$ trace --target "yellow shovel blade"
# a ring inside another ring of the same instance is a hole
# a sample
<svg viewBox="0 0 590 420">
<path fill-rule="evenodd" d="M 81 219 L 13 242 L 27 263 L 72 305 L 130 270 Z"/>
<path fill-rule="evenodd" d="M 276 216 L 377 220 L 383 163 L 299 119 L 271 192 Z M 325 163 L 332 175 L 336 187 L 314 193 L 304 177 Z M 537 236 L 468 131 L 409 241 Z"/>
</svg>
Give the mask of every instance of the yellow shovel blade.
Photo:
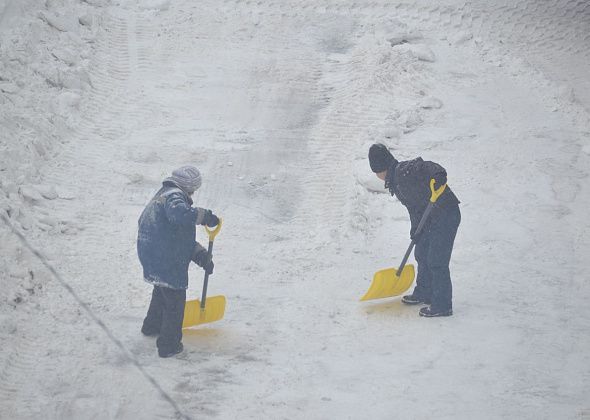
<svg viewBox="0 0 590 420">
<path fill-rule="evenodd" d="M 185 307 L 184 318 L 182 328 L 188 328 L 196 325 L 218 321 L 223 318 L 225 309 L 226 301 L 225 296 L 217 296 L 207 297 L 204 310 L 201 310 L 200 305 L 200 300 L 191 300 L 186 302 Z"/>
<path fill-rule="evenodd" d="M 361 301 L 397 296 L 402 294 L 409 289 L 413 282 L 415 273 L 414 266 L 409 264 L 404 266 L 401 275 L 397 276 L 397 268 L 390 268 L 378 271 L 374 275 L 374 277 L 369 289 L 361 299 Z"/>
</svg>

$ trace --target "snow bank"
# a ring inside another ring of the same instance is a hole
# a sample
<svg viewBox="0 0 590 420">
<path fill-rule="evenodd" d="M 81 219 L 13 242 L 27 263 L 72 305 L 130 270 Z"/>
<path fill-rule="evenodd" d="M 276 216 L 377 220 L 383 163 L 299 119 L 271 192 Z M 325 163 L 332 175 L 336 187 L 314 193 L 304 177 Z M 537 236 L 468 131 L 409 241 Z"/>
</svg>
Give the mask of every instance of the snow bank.
<svg viewBox="0 0 590 420">
<path fill-rule="evenodd" d="M 79 124 L 79 108 L 81 99 L 92 84 L 88 75 L 89 58 L 98 26 L 101 9 L 93 6 L 91 2 L 80 2 L 72 0 L 56 0 L 41 3 L 32 1 L 12 2 L 0 1 L 0 210 L 17 229 L 28 230 L 35 228 L 59 231 L 59 223 L 47 216 L 43 208 L 44 201 L 59 198 L 55 186 L 39 184 L 39 167 L 59 153 L 61 144 L 67 141 L 72 129 Z M 23 301 L 40 287 L 41 280 L 36 274 L 39 267 L 28 257 L 4 223 L 0 223 L 0 240 L 2 244 L 0 259 L 0 306 L 13 305 Z"/>
</svg>

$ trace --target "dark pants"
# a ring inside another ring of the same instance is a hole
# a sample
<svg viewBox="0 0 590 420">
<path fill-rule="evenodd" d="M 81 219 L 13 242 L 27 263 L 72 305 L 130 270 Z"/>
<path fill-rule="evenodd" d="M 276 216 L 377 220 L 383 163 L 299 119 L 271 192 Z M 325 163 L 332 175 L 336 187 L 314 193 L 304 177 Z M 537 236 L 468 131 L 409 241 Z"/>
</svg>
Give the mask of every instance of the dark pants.
<svg viewBox="0 0 590 420">
<path fill-rule="evenodd" d="M 154 286 L 150 305 L 146 316 L 143 323 L 142 332 L 149 335 L 153 335 L 160 334 L 156 342 L 159 352 L 165 352 L 176 349 L 180 345 L 182 337 L 182 326 L 184 315 L 186 296 L 186 290 L 182 289 L 178 290 L 165 287 Z"/>
<path fill-rule="evenodd" d="M 449 268 L 450 259 L 457 231 L 461 218 L 459 206 L 452 206 L 451 208 L 445 209 L 437 216 L 437 220 L 419 238 L 415 248 L 415 256 L 417 263 L 417 279 L 413 295 L 431 302 L 431 309 L 436 312 L 452 309 L 452 286 Z"/>
</svg>

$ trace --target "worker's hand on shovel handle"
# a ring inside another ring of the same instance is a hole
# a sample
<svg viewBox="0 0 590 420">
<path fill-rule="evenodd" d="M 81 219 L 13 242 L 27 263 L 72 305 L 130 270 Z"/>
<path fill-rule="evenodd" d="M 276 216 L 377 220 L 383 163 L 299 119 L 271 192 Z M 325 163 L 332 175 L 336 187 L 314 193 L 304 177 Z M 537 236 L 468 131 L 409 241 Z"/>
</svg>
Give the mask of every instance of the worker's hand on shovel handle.
<svg viewBox="0 0 590 420">
<path fill-rule="evenodd" d="M 203 268 L 208 275 L 211 275 L 213 272 L 214 268 L 214 264 L 211 258 L 203 267 Z"/>
<path fill-rule="evenodd" d="M 207 210 L 203 221 L 203 224 L 211 228 L 217 226 L 219 223 L 219 219 L 211 210 Z"/>
<path fill-rule="evenodd" d="M 199 244 L 197 244 L 195 248 L 194 257 L 193 255 L 193 260 L 198 266 L 203 268 L 208 274 L 213 274 L 214 264 L 212 260 L 212 255 L 209 254 L 206 249 Z"/>
</svg>

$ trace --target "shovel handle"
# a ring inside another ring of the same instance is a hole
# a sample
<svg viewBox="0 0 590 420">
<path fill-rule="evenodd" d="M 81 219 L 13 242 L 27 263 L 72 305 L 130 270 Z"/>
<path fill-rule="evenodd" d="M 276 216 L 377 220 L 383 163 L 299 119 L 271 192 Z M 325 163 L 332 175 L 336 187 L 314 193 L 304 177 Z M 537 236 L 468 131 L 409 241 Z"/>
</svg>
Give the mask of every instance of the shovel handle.
<svg viewBox="0 0 590 420">
<path fill-rule="evenodd" d="M 430 181 L 431 198 L 425 210 L 414 235 L 415 238 L 421 231 L 434 206 L 434 204 L 442 194 L 446 188 L 447 184 L 446 183 L 437 189 L 434 188 L 436 180 L 433 177 Z M 414 246 L 416 242 L 413 238 L 404 256 L 404 257 L 396 274 L 396 276 L 400 276 L 403 270 Z"/>
<path fill-rule="evenodd" d="M 431 195 L 430 202 L 434 203 L 442 194 L 446 188 L 447 184 L 446 183 L 441 186 L 436 190 L 435 190 L 434 186 L 436 181 L 433 177 L 430 181 L 430 185 Z"/>
<path fill-rule="evenodd" d="M 210 229 L 206 226 L 204 226 L 209 238 L 208 248 L 207 253 L 207 262 L 211 258 L 214 240 L 216 236 L 219 232 L 221 228 L 222 224 L 222 220 L 223 219 L 219 218 L 219 223 L 214 229 Z M 200 307 L 201 311 L 205 310 L 209 274 L 207 271 L 205 272 L 204 283 L 202 293 L 202 299 L 201 297 Z"/>
<path fill-rule="evenodd" d="M 213 229 L 209 229 L 206 225 L 204 227 L 209 237 L 209 239 L 212 243 L 221 229 L 222 225 L 222 220 L 223 219 L 219 218 L 219 222 L 217 226 Z"/>
</svg>

